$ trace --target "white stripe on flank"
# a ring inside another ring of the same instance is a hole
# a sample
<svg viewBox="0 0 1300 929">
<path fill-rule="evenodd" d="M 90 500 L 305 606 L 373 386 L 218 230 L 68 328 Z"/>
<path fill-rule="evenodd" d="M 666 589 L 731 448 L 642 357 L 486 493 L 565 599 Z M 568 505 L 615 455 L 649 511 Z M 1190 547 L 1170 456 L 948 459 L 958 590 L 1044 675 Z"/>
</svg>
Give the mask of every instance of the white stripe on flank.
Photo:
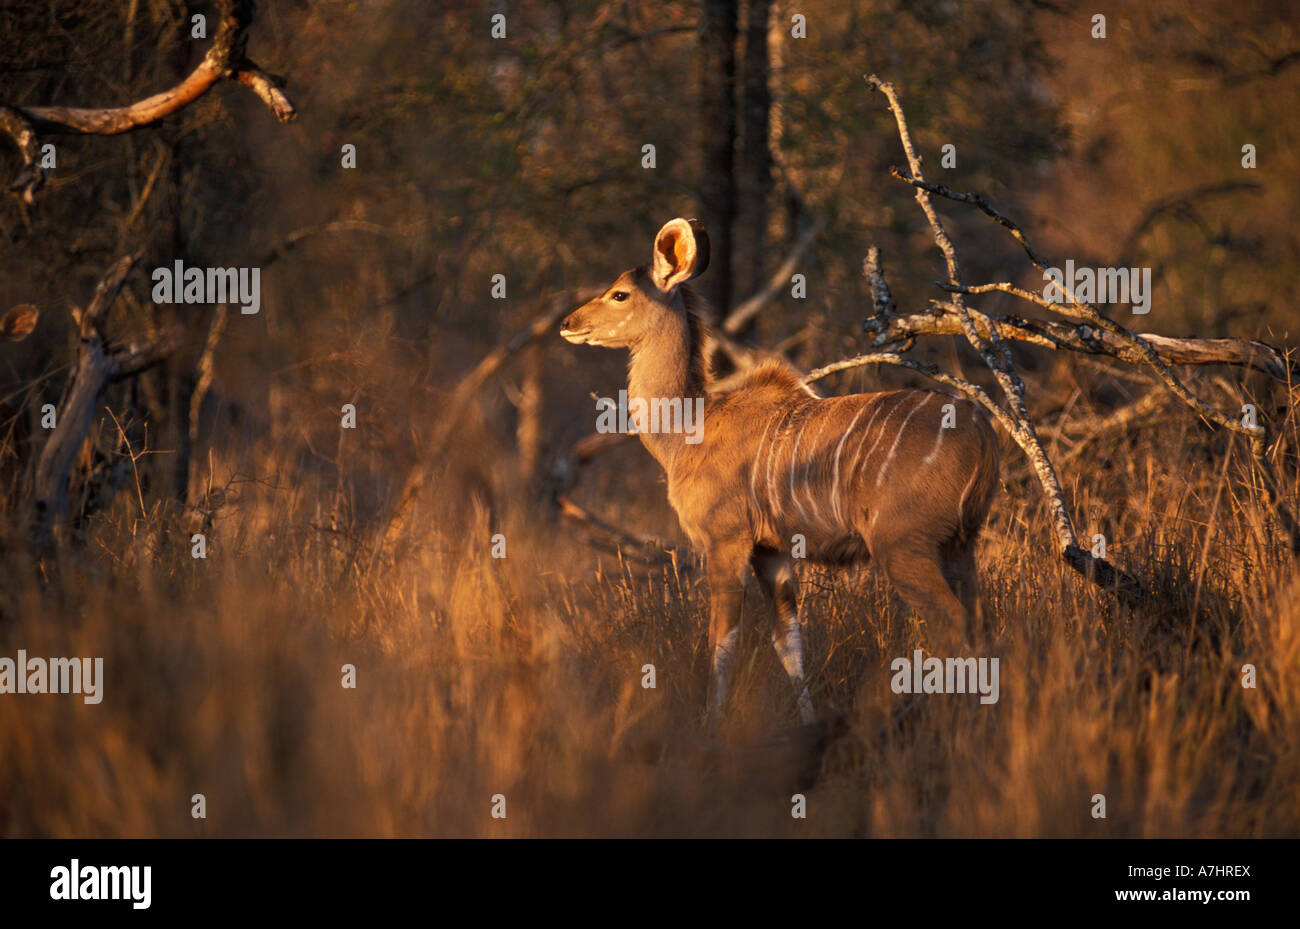
<svg viewBox="0 0 1300 929">
<path fill-rule="evenodd" d="M 941 414 L 939 420 L 939 425 L 935 443 L 931 450 L 921 463 L 925 466 L 932 464 L 937 455 L 943 440 L 945 431 L 943 422 L 944 416 L 941 408 Z"/>
<path fill-rule="evenodd" d="M 798 451 L 807 422 L 806 417 L 800 427 L 798 436 L 793 449 L 789 469 L 789 481 L 790 497 L 797 507 L 804 522 L 808 522 L 807 513 L 798 498 L 795 486 L 795 478 L 798 460 Z"/>
<path fill-rule="evenodd" d="M 958 503 L 957 514 L 959 524 L 961 523 L 965 499 L 971 488 L 978 472 L 977 468 L 972 468 L 971 474 L 964 488 Z"/>
<path fill-rule="evenodd" d="M 910 419 L 923 407 L 934 394 L 926 393 L 925 398 L 917 404 L 904 420 L 897 431 L 888 455 L 878 472 L 877 480 L 874 486 L 879 487 L 896 451 L 898 445 Z"/>
<path fill-rule="evenodd" d="M 769 444 L 769 449 L 766 473 L 768 496 L 768 505 L 772 512 L 774 524 L 783 522 L 782 516 L 783 509 L 773 481 L 773 467 L 776 454 L 781 439 L 782 429 L 791 411 L 785 410 L 777 424 L 776 433 Z"/>
<path fill-rule="evenodd" d="M 857 448 L 850 456 L 850 463 L 849 474 L 856 473 L 860 466 L 862 450 L 872 433 L 872 427 L 884 406 L 884 401 L 879 401 L 871 417 L 860 431 L 861 435 Z"/>
<path fill-rule="evenodd" d="M 882 422 L 876 439 L 864 457 L 860 458 L 858 462 L 858 470 L 861 470 L 870 459 L 876 448 L 885 434 L 885 430 L 890 420 L 893 416 L 895 412 L 905 404 L 901 399 L 900 402 L 896 403 Z M 861 450 L 861 444 L 858 449 Z"/>
<path fill-rule="evenodd" d="M 863 403 L 837 445 L 833 468 L 832 507 L 837 525 L 843 525 L 843 517 L 840 502 L 840 463 L 843 447 L 854 427 L 867 408 L 868 404 Z M 879 410 L 879 403 L 875 403 L 876 410 L 877 414 Z"/>
<path fill-rule="evenodd" d="M 931 450 L 922 461 L 922 466 L 928 466 L 932 464 L 937 456 L 940 447 L 942 443 L 945 431 L 941 422 L 935 443 Z"/>
<path fill-rule="evenodd" d="M 774 420 L 769 419 L 762 438 L 755 453 L 751 469 L 751 479 L 750 483 L 751 497 L 757 515 L 761 516 L 762 510 L 757 495 L 757 485 L 756 481 L 759 462 L 764 445 L 771 430 Z"/>
<path fill-rule="evenodd" d="M 804 484 L 814 515 L 815 522 L 820 523 L 821 515 L 819 497 L 813 492 L 817 489 L 810 477 L 817 452 L 820 448 L 820 439 L 831 417 L 823 412 L 821 425 L 814 438 L 812 456 L 804 470 Z"/>
</svg>

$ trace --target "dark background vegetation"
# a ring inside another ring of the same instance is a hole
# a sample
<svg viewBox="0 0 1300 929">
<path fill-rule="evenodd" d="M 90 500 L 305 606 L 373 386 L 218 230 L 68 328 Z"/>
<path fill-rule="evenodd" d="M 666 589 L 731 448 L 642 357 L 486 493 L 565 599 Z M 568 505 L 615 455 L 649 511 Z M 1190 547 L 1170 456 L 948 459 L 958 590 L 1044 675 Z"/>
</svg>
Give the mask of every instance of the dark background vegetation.
<svg viewBox="0 0 1300 929">
<path fill-rule="evenodd" d="M 1300 829 L 1300 651 L 1293 569 L 1231 440 L 1176 409 L 1095 440 L 1076 431 L 1153 388 L 1125 369 L 1016 349 L 1083 536 L 1105 532 L 1113 558 L 1163 591 L 1159 607 L 1128 612 L 1059 569 L 1031 479 L 1011 449 L 980 561 L 999 626 L 985 653 L 1002 656 L 1002 702 L 993 709 L 937 698 L 895 728 L 886 668 L 926 636 L 874 571 L 804 574 L 809 665 L 819 704 L 848 715 L 853 738 L 828 758 L 805 821 L 790 821 L 788 777 L 760 763 L 724 766 L 636 749 L 696 733 L 704 700 L 704 588 L 689 565 L 644 567 L 604 552 L 556 513 L 547 495 L 559 459 L 594 426 L 591 391 L 612 396 L 625 377 L 620 356 L 543 338 L 486 382 L 446 448 L 427 449 L 461 377 L 568 289 L 601 284 L 648 258 L 654 230 L 677 214 L 705 218 L 718 251 L 701 285 L 720 314 L 757 291 L 811 222 L 827 223 L 802 262 L 808 299 L 781 293 L 740 340 L 784 351 L 805 369 L 860 351 L 870 296 L 860 265 L 868 245 L 880 246 L 899 307 L 916 311 L 938 295 L 939 258 L 910 189 L 888 175 L 903 160 L 891 115 L 861 79 L 872 71 L 898 87 L 931 180 L 986 194 L 1059 263 L 1153 267 L 1152 314 L 1120 321 L 1158 333 L 1291 340 L 1298 248 L 1297 27 L 1290 3 L 1129 3 L 1098 10 L 1051 2 L 570 2 L 435 3 L 266 2 L 250 30 L 249 55 L 287 79 L 301 117 L 284 127 L 248 92 L 226 82 L 164 123 L 119 137 L 57 137 L 58 167 L 32 204 L 0 199 L 0 308 L 32 302 L 43 314 L 29 340 L 0 346 L 0 654 L 104 655 L 109 678 L 102 706 L 56 697 L 0 696 L 0 835 L 349 834 L 1295 835 Z M 0 3 L 0 103 L 107 106 L 139 99 L 179 81 L 206 51 L 187 24 L 208 6 L 152 1 Z M 73 476 L 74 521 L 52 554 L 27 545 L 24 504 L 41 444 L 40 407 L 63 396 L 77 336 L 71 316 L 113 260 L 141 248 L 146 256 L 114 307 L 110 330 L 125 341 L 177 320 L 192 337 L 164 364 L 109 388 L 97 420 Z M 214 306 L 154 306 L 147 271 L 180 259 L 190 266 L 262 266 L 262 313 L 227 319 L 196 420 L 189 415 Z M 618 527 L 681 541 L 654 461 L 632 443 L 601 455 L 572 494 Z M 730 727 L 750 739 L 789 722 L 794 708 L 754 600 Z M 1227 368 L 1197 372 L 1194 382 L 1225 409 L 1256 401 L 1280 442 L 1271 458 L 1295 508 L 1296 435 L 1289 391 Z M 970 279 L 1042 285 L 1020 248 L 974 209 L 940 204 Z M 413 472 L 431 477 L 402 535 L 381 551 L 366 542 Z M 916 351 L 987 384 L 977 357 L 941 338 Z M 836 393 L 913 383 L 899 372 L 860 369 L 823 385 Z M 1258 691 L 1237 686 L 1245 661 L 1261 668 Z M 510 796 L 509 820 L 491 820 L 489 796 Z M 209 559 L 190 559 L 189 536 L 208 533 Z M 190 820 L 189 796 L 208 795 L 209 820 Z M 358 691 L 338 688 L 343 662 L 359 667 Z M 339 430 L 341 404 L 357 404 L 358 430 Z M 1088 816 L 1093 793 L 1109 796 L 1109 819 Z M 509 38 L 490 38 L 492 13 L 507 13 Z M 507 535 L 509 558 L 488 557 L 495 531 Z M 658 690 L 639 687 L 646 662 L 659 668 Z M 1107 14 L 1107 39 L 1090 37 L 1092 13 Z M 1258 147 L 1259 169 L 1242 170 L 1244 143 Z M 807 39 L 790 38 L 792 14 L 807 16 Z M 491 299 L 492 275 L 506 275 L 508 299 Z M 342 145 L 356 145 L 357 168 L 340 167 Z M 657 168 L 641 168 L 643 144 L 657 146 Z M 940 168 L 940 146 L 952 143 L 958 166 Z M 997 297 L 983 309 L 1025 312 Z"/>
</svg>

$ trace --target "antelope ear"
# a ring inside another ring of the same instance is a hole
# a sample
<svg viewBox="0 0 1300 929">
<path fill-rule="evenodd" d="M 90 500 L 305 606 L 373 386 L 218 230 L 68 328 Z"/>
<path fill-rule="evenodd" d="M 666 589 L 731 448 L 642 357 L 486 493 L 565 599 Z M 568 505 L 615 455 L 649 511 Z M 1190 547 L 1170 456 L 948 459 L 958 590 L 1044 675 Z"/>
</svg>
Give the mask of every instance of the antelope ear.
<svg viewBox="0 0 1300 929">
<path fill-rule="evenodd" d="M 661 291 L 669 292 L 682 283 L 700 275 L 706 270 L 709 262 L 709 239 L 703 223 L 695 219 L 687 220 L 679 217 L 671 220 L 661 228 L 655 239 L 652 275 L 655 284 Z"/>
</svg>

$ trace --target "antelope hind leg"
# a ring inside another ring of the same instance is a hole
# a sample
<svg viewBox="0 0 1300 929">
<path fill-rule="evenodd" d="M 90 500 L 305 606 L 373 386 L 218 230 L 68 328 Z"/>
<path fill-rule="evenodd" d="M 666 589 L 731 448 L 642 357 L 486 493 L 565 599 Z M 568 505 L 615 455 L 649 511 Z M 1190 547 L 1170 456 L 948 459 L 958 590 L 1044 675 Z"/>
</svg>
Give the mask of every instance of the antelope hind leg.
<svg viewBox="0 0 1300 929">
<path fill-rule="evenodd" d="M 947 554 L 942 565 L 945 578 L 966 611 L 966 634 L 969 641 L 973 644 L 992 633 L 990 617 L 979 600 L 979 580 L 976 572 L 974 550 L 970 545 Z"/>
<path fill-rule="evenodd" d="M 881 563 L 891 583 L 901 596 L 927 624 L 927 635 L 932 648 L 951 648 L 957 646 L 962 636 L 967 634 L 971 617 L 966 607 L 956 596 L 945 575 L 937 548 L 919 544 L 913 546 L 900 545 L 892 548 L 880 557 Z"/>
<path fill-rule="evenodd" d="M 801 636 L 797 603 L 797 583 L 792 562 L 788 556 L 771 550 L 760 550 L 754 554 L 752 561 L 756 574 L 765 593 L 773 604 L 775 611 L 775 625 L 773 631 L 773 645 L 794 688 L 801 720 L 805 725 L 816 721 L 816 715 L 804 675 Z"/>
</svg>

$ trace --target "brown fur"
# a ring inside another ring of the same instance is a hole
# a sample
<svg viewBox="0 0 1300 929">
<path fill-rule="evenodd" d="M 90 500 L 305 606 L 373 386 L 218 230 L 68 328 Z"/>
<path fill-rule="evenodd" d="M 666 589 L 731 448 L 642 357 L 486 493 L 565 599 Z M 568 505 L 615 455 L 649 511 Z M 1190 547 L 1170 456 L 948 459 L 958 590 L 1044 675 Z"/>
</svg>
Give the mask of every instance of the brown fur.
<svg viewBox="0 0 1300 929">
<path fill-rule="evenodd" d="M 691 445 L 680 433 L 642 433 L 640 438 L 667 473 L 668 498 L 693 545 L 705 555 L 711 598 L 710 638 L 714 648 L 716 701 L 723 689 L 747 571 L 752 567 L 778 610 L 777 646 L 797 688 L 802 686 L 797 623 L 797 595 L 791 558 L 802 549 L 809 560 L 838 565 L 876 559 L 900 594 L 936 634 L 949 636 L 958 629 L 973 637 L 971 622 L 976 610 L 973 546 L 998 484 L 998 441 L 982 411 L 969 401 L 935 391 L 901 390 L 823 398 L 805 388 L 798 374 L 781 363 L 761 364 L 727 391 L 709 394 L 704 361 L 705 333 L 694 311 L 695 297 L 680 283 L 691 268 L 658 265 L 622 274 L 605 294 L 574 312 L 565 323 L 566 339 L 630 349 L 629 398 L 705 397 L 702 441 Z M 680 257 L 681 239 L 656 248 Z M 656 284 L 655 274 L 669 275 L 667 290 Z M 682 235 L 668 225 L 659 235 Z"/>
</svg>

